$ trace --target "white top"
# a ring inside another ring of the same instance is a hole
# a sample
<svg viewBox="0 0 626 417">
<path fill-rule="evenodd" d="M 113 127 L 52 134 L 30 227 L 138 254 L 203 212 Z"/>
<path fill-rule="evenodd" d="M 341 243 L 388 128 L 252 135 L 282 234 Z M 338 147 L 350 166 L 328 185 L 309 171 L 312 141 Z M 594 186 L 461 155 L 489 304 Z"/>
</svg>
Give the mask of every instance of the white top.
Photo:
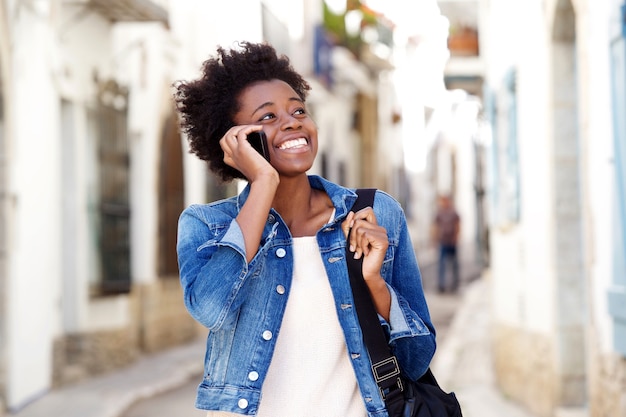
<svg viewBox="0 0 626 417">
<path fill-rule="evenodd" d="M 277 340 L 276 346 L 262 390 L 262 395 L 257 417 L 365 417 L 367 414 L 346 347 L 343 333 L 338 320 L 334 300 L 315 236 L 293 238 L 294 264 L 294 275 L 284 317 Z M 206 417 L 230 417 L 238 414 L 210 411 Z"/>
</svg>

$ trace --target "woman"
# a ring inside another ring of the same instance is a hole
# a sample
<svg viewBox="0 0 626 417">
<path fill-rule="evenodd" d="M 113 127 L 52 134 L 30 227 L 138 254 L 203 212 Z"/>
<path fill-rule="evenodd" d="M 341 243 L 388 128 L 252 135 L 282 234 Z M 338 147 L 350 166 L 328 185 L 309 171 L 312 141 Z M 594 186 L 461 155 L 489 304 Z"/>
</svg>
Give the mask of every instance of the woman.
<svg viewBox="0 0 626 417">
<path fill-rule="evenodd" d="M 363 274 L 392 347 L 406 376 L 417 380 L 427 369 L 435 351 L 435 335 L 422 289 L 421 279 L 401 206 L 389 195 L 377 190 L 374 206 L 355 213 L 349 211 L 357 196 L 354 191 L 306 173 L 313 165 L 318 146 L 317 127 L 306 111 L 305 101 L 310 85 L 269 45 L 244 42 L 232 50 L 218 48 L 216 56 L 204 62 L 202 78 L 176 84 L 175 100 L 192 150 L 222 180 L 246 179 L 249 185 L 237 196 L 210 204 L 189 206 L 180 216 L 177 252 L 186 307 L 194 318 L 209 329 L 203 379 L 198 389 L 196 407 L 210 411 L 208 416 L 251 415 L 277 417 L 356 417 L 387 416 L 362 339 L 353 301 L 345 259 L 346 234 L 351 230 L 349 245 L 356 258 L 363 257 Z M 246 136 L 262 129 L 268 138 L 269 162 L 251 147 Z"/>
</svg>

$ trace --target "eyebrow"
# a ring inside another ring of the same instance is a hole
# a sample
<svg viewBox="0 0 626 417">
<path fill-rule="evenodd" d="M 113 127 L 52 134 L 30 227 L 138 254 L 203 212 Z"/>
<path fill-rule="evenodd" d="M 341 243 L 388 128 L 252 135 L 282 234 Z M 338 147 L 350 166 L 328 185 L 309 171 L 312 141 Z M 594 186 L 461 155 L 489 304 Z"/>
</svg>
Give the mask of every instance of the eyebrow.
<svg viewBox="0 0 626 417">
<path fill-rule="evenodd" d="M 275 104 L 274 102 L 265 102 L 256 108 L 251 114 L 251 116 L 255 114 L 256 112 L 265 107 Z M 302 104 L 304 104 L 304 102 L 301 98 L 296 96 L 297 97 L 293 97 L 289 98 L 290 103 L 291 102 L 293 101 L 298 102 Z"/>
</svg>

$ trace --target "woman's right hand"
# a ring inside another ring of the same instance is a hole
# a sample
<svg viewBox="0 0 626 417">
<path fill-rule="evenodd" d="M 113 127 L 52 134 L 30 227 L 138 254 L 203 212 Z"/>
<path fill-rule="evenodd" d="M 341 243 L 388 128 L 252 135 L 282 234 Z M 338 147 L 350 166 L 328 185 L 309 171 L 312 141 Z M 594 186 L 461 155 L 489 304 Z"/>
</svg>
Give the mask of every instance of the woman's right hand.
<svg viewBox="0 0 626 417">
<path fill-rule="evenodd" d="M 278 172 L 267 160 L 251 146 L 247 139 L 247 135 L 252 132 L 262 130 L 262 126 L 256 125 L 238 125 L 230 128 L 220 140 L 220 145 L 224 153 L 224 163 L 240 171 L 247 179 L 250 185 L 250 192 L 247 199 L 236 218 L 244 236 L 246 255 L 246 259 L 249 263 L 256 254 L 268 214 L 277 188 L 280 181 Z"/>
<path fill-rule="evenodd" d="M 240 125 L 231 127 L 220 140 L 220 145 L 224 153 L 224 162 L 228 165 L 240 171 L 248 180 L 251 183 L 262 177 L 268 176 L 277 178 L 277 173 L 270 163 L 251 146 L 247 139 L 247 135 L 252 132 L 262 130 L 262 126 L 258 125 Z"/>
</svg>

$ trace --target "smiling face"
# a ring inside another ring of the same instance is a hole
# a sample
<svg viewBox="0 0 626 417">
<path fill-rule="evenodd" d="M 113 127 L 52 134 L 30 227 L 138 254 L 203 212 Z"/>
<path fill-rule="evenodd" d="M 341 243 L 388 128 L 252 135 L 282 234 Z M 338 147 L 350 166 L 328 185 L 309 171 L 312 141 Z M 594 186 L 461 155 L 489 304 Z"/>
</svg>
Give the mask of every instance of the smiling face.
<svg viewBox="0 0 626 417">
<path fill-rule="evenodd" d="M 244 125 L 253 124 L 262 125 L 267 137 L 271 163 L 281 176 L 295 176 L 306 172 L 312 167 L 317 151 L 317 127 L 308 114 L 304 103 L 295 91 L 286 82 L 279 80 L 255 82 L 242 91 L 238 98 L 240 109 L 234 116 L 233 120 L 238 125 Z"/>
</svg>

